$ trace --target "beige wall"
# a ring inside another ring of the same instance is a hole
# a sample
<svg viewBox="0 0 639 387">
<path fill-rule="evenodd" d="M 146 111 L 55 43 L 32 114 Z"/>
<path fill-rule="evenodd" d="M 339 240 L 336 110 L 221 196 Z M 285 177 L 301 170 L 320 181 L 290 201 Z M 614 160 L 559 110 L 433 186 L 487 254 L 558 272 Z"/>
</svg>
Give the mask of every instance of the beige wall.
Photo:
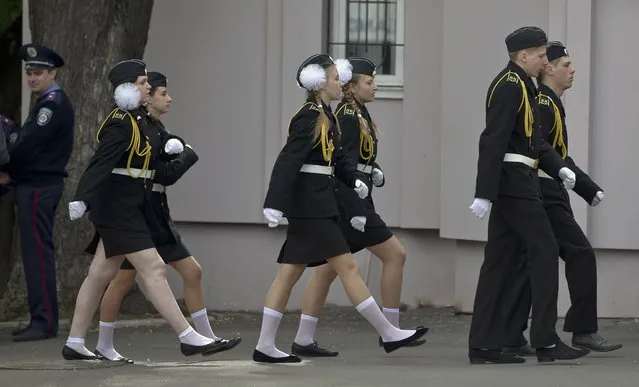
<svg viewBox="0 0 639 387">
<path fill-rule="evenodd" d="M 546 29 L 551 39 L 566 42 L 577 69 L 575 86 L 565 95 L 572 157 L 606 189 L 606 201 L 593 210 L 572 194 L 576 217 L 598 252 L 600 316 L 639 316 L 639 234 L 634 223 L 639 214 L 635 201 L 639 194 L 633 166 L 638 164 L 639 123 L 635 118 L 639 74 L 633 67 L 638 54 L 631 48 L 639 34 L 639 3 L 633 0 L 405 0 L 405 82 L 403 99 L 379 100 L 369 106 L 382 131 L 379 159 L 389 183 L 375 193 L 377 207 L 409 252 L 402 300 L 408 304 L 454 305 L 460 311 L 470 312 L 486 233 L 487 220 L 479 221 L 468 210 L 474 190 L 478 137 L 484 126 L 483 102 L 489 81 L 507 62 L 504 37 L 516 27 L 534 24 Z M 151 69 L 167 74 L 174 105 L 165 122 L 172 131 L 183 136 L 199 153 L 201 160 L 170 192 L 172 210 L 186 241 L 205 269 L 207 303 L 211 309 L 259 309 L 277 268 L 274 261 L 284 237 L 285 228 L 269 229 L 263 223 L 261 209 L 273 162 L 285 140 L 288 121 L 305 96 L 293 80 L 300 60 L 322 49 L 324 24 L 316 15 L 323 14 L 321 0 L 191 0 L 187 8 L 172 0 L 156 0 L 145 58 Z M 364 276 L 376 297 L 379 293 L 380 262 L 364 252 L 357 255 Z M 333 288 L 328 302 L 348 305 L 342 286 L 338 282 Z M 292 296 L 289 308 L 298 308 L 308 272 Z M 568 303 L 566 288 L 562 280 L 560 311 L 564 313 Z M 181 295 L 179 281 L 172 275 L 176 295 Z"/>
</svg>

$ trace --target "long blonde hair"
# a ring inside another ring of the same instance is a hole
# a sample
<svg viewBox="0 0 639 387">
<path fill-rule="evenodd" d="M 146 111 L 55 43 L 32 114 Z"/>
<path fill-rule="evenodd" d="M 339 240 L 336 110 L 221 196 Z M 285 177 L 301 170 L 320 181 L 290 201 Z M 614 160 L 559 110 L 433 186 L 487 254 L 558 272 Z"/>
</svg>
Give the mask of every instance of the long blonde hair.
<svg viewBox="0 0 639 387">
<path fill-rule="evenodd" d="M 370 127 L 359 106 L 355 100 L 351 87 L 352 84 L 356 84 L 360 78 L 359 74 L 353 73 L 351 80 L 342 87 L 343 95 L 342 101 L 353 109 L 357 115 L 358 119 L 358 124 L 360 131 L 360 158 L 367 162 L 372 159 L 374 152 L 374 148 L 375 144 L 373 134 L 377 135 L 379 132 L 376 123 L 371 119 Z"/>
</svg>

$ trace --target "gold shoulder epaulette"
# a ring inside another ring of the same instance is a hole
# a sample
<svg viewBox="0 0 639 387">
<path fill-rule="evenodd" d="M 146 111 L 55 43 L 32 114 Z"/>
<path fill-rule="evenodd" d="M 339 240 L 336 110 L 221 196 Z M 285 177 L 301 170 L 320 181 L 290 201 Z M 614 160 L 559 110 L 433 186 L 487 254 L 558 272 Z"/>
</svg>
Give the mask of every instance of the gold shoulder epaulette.
<svg viewBox="0 0 639 387">
<path fill-rule="evenodd" d="M 122 110 L 118 108 L 113 112 L 112 117 L 113 119 L 117 119 L 122 120 L 127 116 L 127 112 Z"/>
<path fill-rule="evenodd" d="M 518 83 L 520 82 L 520 78 L 519 77 L 516 73 L 512 72 L 508 72 L 507 75 L 506 80 L 507 82 Z"/>
<path fill-rule="evenodd" d="M 540 105 L 551 106 L 551 102 L 552 102 L 549 96 L 539 93 L 537 97 L 538 102 Z"/>
</svg>

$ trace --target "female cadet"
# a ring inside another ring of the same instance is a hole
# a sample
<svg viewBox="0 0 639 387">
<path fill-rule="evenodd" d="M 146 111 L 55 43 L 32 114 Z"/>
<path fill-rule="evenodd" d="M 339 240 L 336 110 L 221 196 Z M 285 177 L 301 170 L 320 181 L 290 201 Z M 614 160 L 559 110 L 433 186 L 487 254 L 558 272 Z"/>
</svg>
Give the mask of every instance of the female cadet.
<svg viewBox="0 0 639 387">
<path fill-rule="evenodd" d="M 381 259 L 383 265 L 381 279 L 381 291 L 383 314 L 395 327 L 399 327 L 399 312 L 404 262 L 406 254 L 404 248 L 376 212 L 371 195 L 362 202 L 345 184 L 338 184 L 337 194 L 341 229 L 353 254 L 365 248 Z M 341 132 L 340 142 L 347 156 L 366 177 L 365 184 L 380 187 L 384 185 L 384 175 L 376 161 L 378 129 L 364 104 L 374 101 L 376 91 L 375 76 L 376 65 L 367 58 L 353 57 L 346 60 L 339 58 L 336 62 L 343 87 L 343 98 L 336 111 Z M 337 356 L 338 352 L 328 350 L 318 345 L 314 338 L 318 317 L 324 305 L 331 284 L 337 275 L 336 271 L 328 264 L 315 269 L 305 293 L 298 332 L 292 346 L 292 351 L 295 355 L 322 357 Z M 415 346 L 424 344 L 426 340 L 418 340 L 407 346 Z"/>
<path fill-rule="evenodd" d="M 222 341 L 227 344 L 217 351 L 223 351 L 233 348 L 242 341 L 239 337 L 227 340 L 217 337 L 212 330 L 205 307 L 201 284 L 202 268 L 183 243 L 180 236 L 171 219 L 165 187 L 175 183 L 198 159 L 196 153 L 187 145 L 183 152 L 170 161 L 172 167 L 168 175 L 155 175 L 150 204 L 159 226 L 152 234 L 157 250 L 164 262 L 172 266 L 182 277 L 184 284 L 184 298 L 197 332 L 216 341 Z M 112 361 L 131 361 L 121 355 L 114 349 L 113 338 L 115 323 L 122 300 L 135 281 L 136 270 L 126 258 L 118 273 L 109 285 L 102 299 L 100 310 L 99 340 L 94 354 Z M 172 100 L 167 89 L 167 79 L 163 74 L 156 72 L 148 72 L 148 81 L 151 87 L 150 100 L 145 106 L 150 120 L 166 132 L 160 116 L 168 112 Z"/>
<path fill-rule="evenodd" d="M 264 207 L 264 215 L 271 227 L 277 226 L 285 214 L 288 220 L 287 238 L 282 247 L 278 259 L 281 265 L 266 298 L 260 336 L 252 358 L 255 362 L 277 363 L 301 362 L 300 358 L 278 350 L 274 343 L 278 327 L 292 289 L 307 266 L 321 265 L 327 262 L 339 275 L 349 298 L 356 308 L 375 328 L 383 339 L 385 352 L 391 352 L 422 337 L 426 331 L 422 326 L 414 330 L 401 330 L 392 325 L 384 316 L 359 275 L 359 270 L 339 227 L 337 204 L 333 193 L 335 181 L 332 172 L 363 199 L 368 195 L 368 188 L 360 178 L 361 174 L 345 155 L 339 143 L 339 131 L 337 121 L 330 108 L 330 101 L 340 99 L 341 91 L 339 76 L 333 60 L 327 54 L 317 54 L 304 61 L 298 70 L 297 79 L 298 85 L 308 91 L 308 99 L 291 120 L 287 142 L 278 157 L 274 166 Z"/>
<path fill-rule="evenodd" d="M 158 311 L 179 335 L 182 353 L 187 356 L 212 352 L 225 345 L 203 336 L 193 330 L 182 314 L 168 285 L 165 273 L 165 265 L 155 249 L 146 222 L 152 216 L 148 210 L 148 194 L 151 188 L 154 168 L 162 166 L 158 161 L 161 147 L 167 153 L 179 153 L 182 145 L 176 138 L 166 140 L 155 127 L 147 124 L 144 110 L 140 107 L 148 101 L 150 87 L 147 81 L 146 65 L 140 60 L 127 60 L 117 64 L 109 71 L 109 78 L 115 90 L 114 96 L 117 106 L 106 118 L 97 134 L 99 145 L 88 166 L 80 179 L 73 202 L 69 203 L 69 212 L 72 220 L 79 218 L 88 210 L 98 237 L 96 253 L 85 279 L 79 291 L 69 336 L 62 352 L 64 358 L 68 360 L 97 359 L 96 355 L 85 347 L 85 336 L 104 290 L 117 273 L 125 257 L 129 260 L 138 271 L 148 291 L 148 297 Z"/>
</svg>

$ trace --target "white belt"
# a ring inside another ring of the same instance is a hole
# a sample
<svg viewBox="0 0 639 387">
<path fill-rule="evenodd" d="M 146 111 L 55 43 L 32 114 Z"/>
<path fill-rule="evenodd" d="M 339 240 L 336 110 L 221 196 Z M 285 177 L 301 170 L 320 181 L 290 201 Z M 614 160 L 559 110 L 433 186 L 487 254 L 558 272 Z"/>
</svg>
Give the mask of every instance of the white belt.
<svg viewBox="0 0 639 387">
<path fill-rule="evenodd" d="M 506 162 L 515 162 L 524 164 L 530 167 L 531 168 L 536 169 L 538 166 L 539 161 L 523 155 L 512 153 L 505 153 L 503 161 Z"/>
<path fill-rule="evenodd" d="M 543 171 L 544 170 L 538 169 L 538 176 L 542 178 L 553 179 L 554 181 L 553 177 L 552 177 Z"/>
<path fill-rule="evenodd" d="M 367 174 L 371 174 L 372 172 L 373 167 L 370 165 L 363 164 L 359 163 L 357 166 L 357 169 L 362 172 Z"/>
<path fill-rule="evenodd" d="M 115 174 L 127 176 L 134 178 L 152 178 L 154 174 L 155 170 L 146 170 L 143 174 L 141 169 L 135 168 L 129 168 L 131 169 L 123 168 L 114 168 L 112 171 L 113 174 Z"/>
<path fill-rule="evenodd" d="M 166 191 L 166 187 L 160 184 L 154 183 L 152 189 L 153 193 L 154 192 L 164 193 Z"/>
<path fill-rule="evenodd" d="M 331 175 L 333 175 L 334 167 L 330 166 L 326 166 L 310 164 L 303 164 L 300 170 L 302 172 L 314 174 Z"/>
</svg>

